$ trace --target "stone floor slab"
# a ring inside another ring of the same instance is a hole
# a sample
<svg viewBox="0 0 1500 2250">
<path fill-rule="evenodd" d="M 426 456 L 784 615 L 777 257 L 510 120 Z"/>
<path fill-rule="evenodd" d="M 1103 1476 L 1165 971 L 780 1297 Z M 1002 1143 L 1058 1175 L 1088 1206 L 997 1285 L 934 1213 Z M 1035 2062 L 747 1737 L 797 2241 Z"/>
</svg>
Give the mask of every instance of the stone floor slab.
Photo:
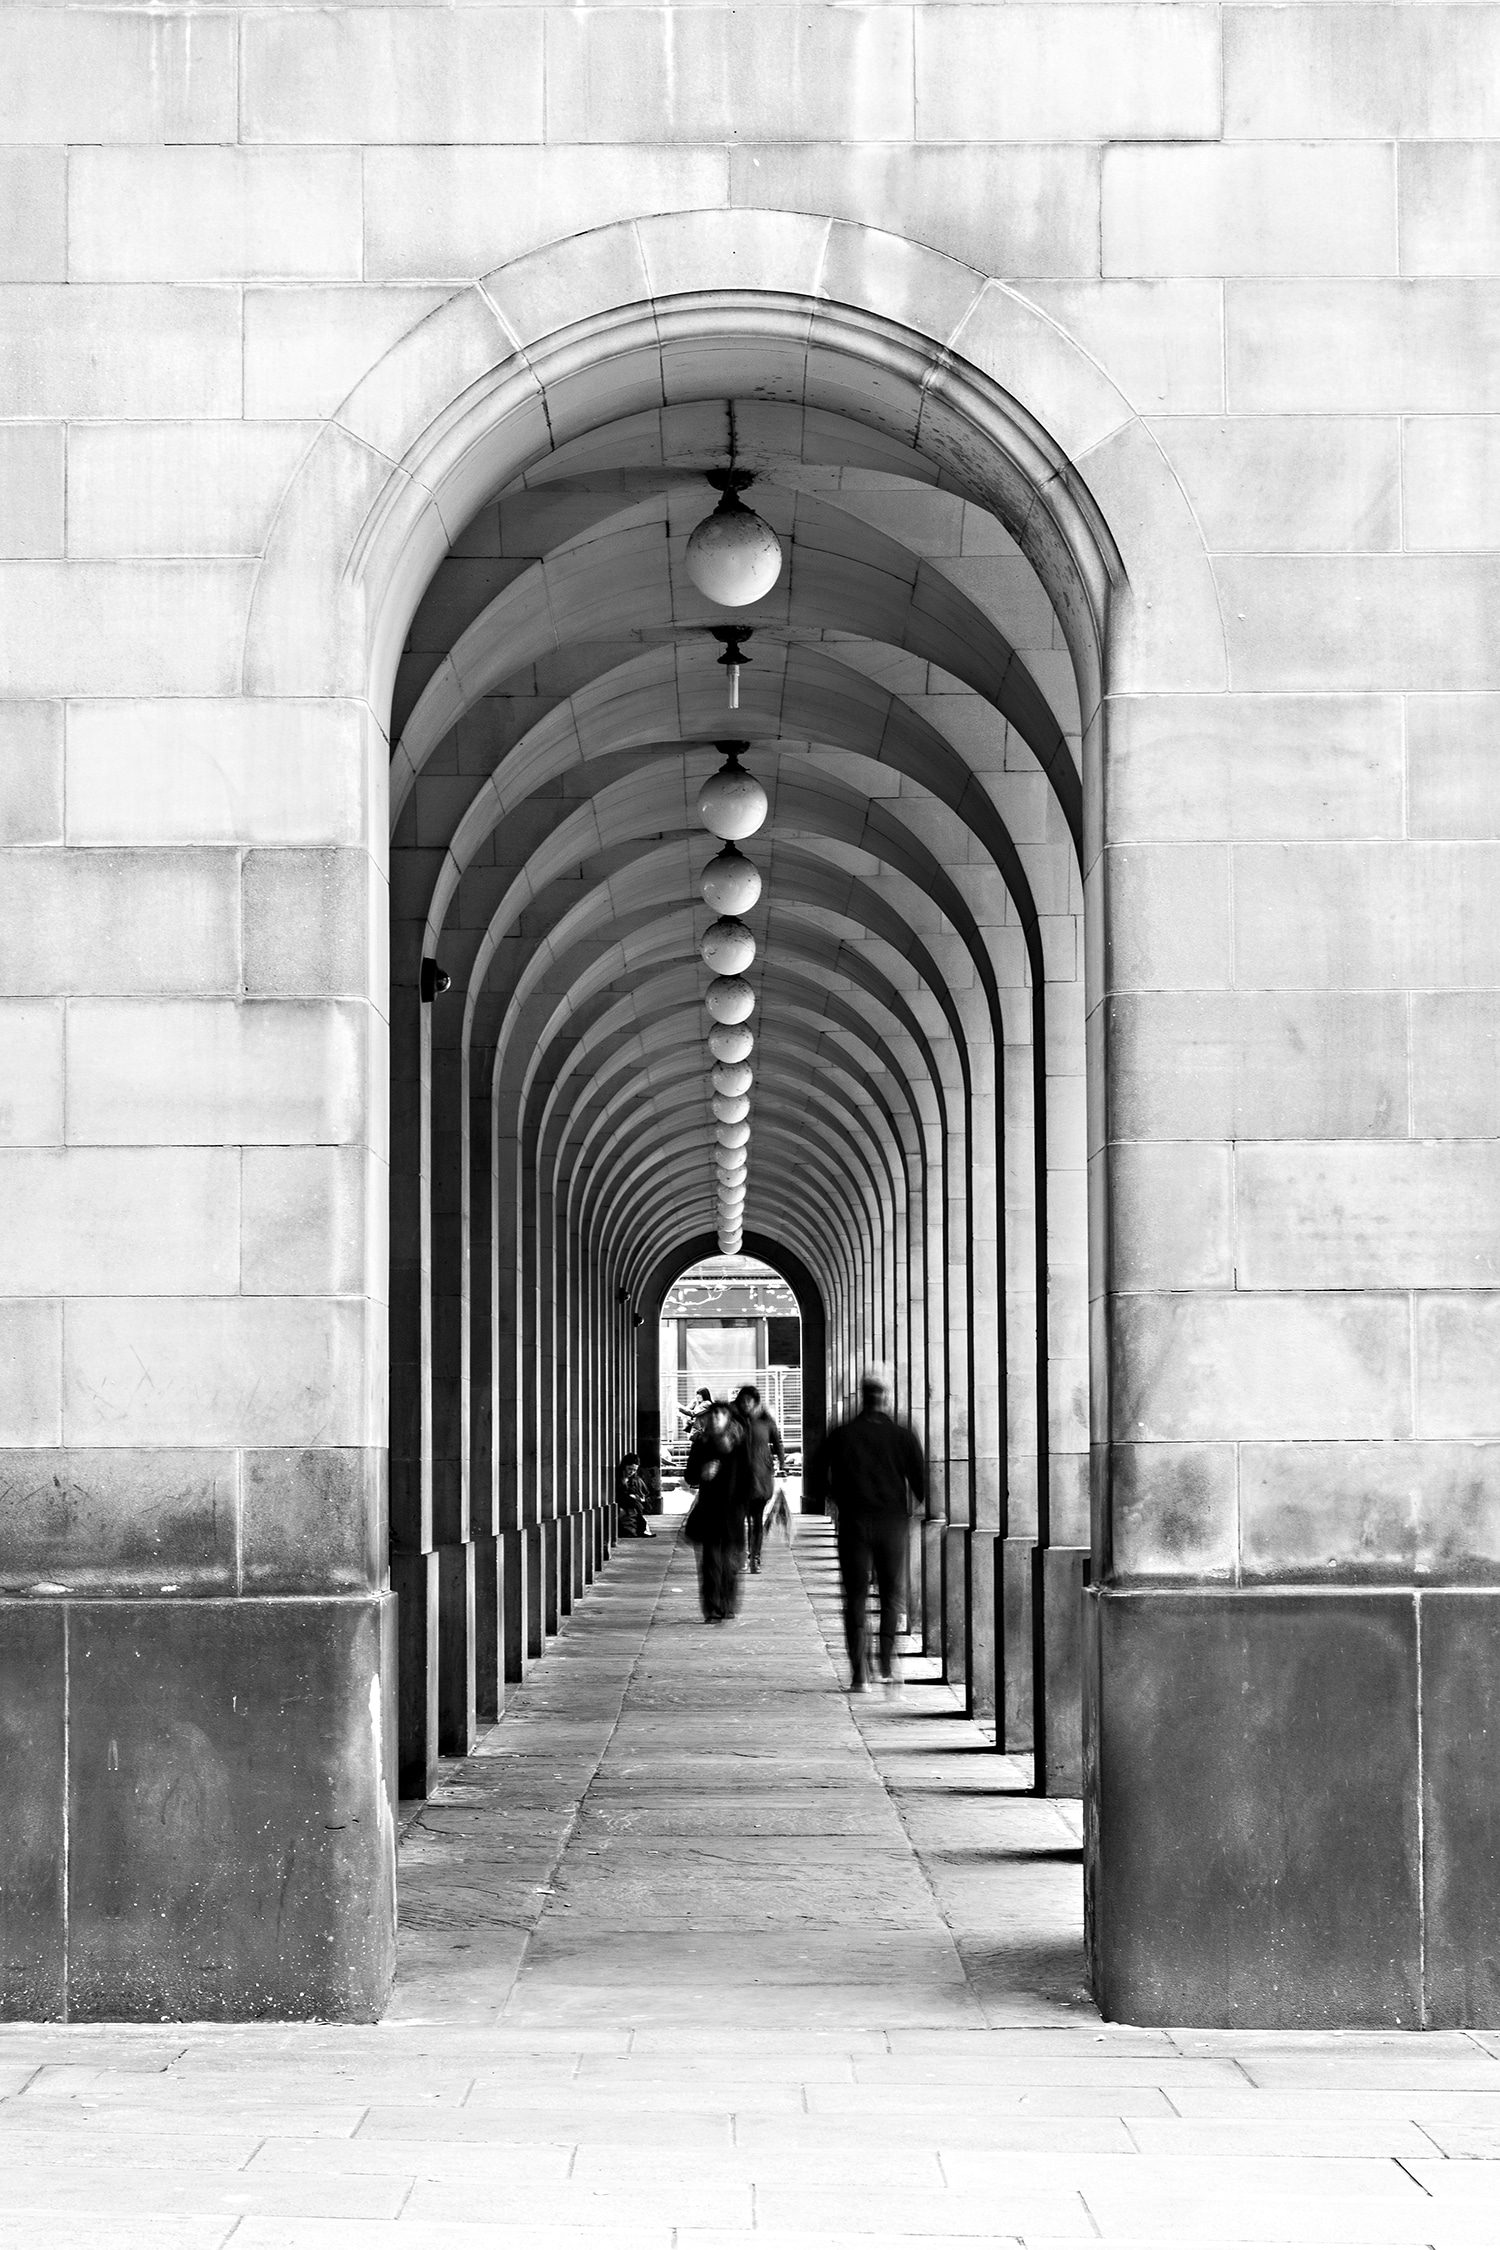
<svg viewBox="0 0 1500 2250">
<path fill-rule="evenodd" d="M 0 2026 L 0 2250 L 504 2250 L 955 2250 L 955 2245 L 1113 2243 L 1121 2250 L 1263 2250 L 1273 2242 L 1500 2250 L 1500 2040 L 1465 2035 L 1324 2037 L 1151 2030 L 1101 2024 L 1083 1988 L 1079 1807 L 1032 1797 L 1028 1761 L 1001 1756 L 927 1660 L 911 1662 L 901 1701 L 842 1695 L 837 1580 L 827 1525 L 804 1518 L 793 1550 L 777 1542 L 735 1626 L 711 1631 L 697 1619 L 690 1559 L 674 1534 L 620 1550 L 468 1759 L 444 1759 L 435 1797 L 402 1810 L 401 1979 L 380 2026 Z"/>
</svg>

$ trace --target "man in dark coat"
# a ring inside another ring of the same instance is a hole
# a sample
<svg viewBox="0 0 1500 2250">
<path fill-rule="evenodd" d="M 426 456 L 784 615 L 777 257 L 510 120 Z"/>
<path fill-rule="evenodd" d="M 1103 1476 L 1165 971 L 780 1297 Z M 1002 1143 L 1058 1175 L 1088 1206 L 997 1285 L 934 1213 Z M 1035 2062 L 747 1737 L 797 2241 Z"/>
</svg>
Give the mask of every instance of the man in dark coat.
<svg viewBox="0 0 1500 2250">
<path fill-rule="evenodd" d="M 866 1611 L 872 1570 L 878 1587 L 880 1608 L 879 1656 L 881 1676 L 892 1694 L 899 1687 L 895 1648 L 898 1618 L 904 1596 L 910 1511 L 925 1502 L 925 1470 L 921 1448 L 914 1434 L 888 1412 L 889 1380 L 882 1368 L 870 1367 L 861 1378 L 861 1410 L 832 1429 L 817 1450 L 810 1465 L 808 1491 L 814 1502 L 830 1500 L 836 1513 L 836 1534 L 842 1581 L 845 1632 L 853 1693 L 869 1693 Z"/>
<path fill-rule="evenodd" d="M 744 1428 L 726 1404 L 715 1402 L 708 1410 L 688 1455 L 684 1479 L 698 1494 L 684 1526 L 684 1537 L 698 1549 L 700 1596 L 705 1623 L 729 1622 L 738 1611 L 740 1574 L 745 1551 L 747 1518 L 753 1504 L 753 1480 Z"/>
<path fill-rule="evenodd" d="M 758 1387 L 745 1384 L 736 1395 L 735 1411 L 746 1431 L 747 1447 L 754 1483 L 754 1502 L 747 1519 L 749 1568 L 752 1574 L 760 1571 L 763 1545 L 765 1509 L 774 1495 L 776 1476 L 786 1474 L 784 1442 L 776 1421 L 763 1407 Z"/>
</svg>

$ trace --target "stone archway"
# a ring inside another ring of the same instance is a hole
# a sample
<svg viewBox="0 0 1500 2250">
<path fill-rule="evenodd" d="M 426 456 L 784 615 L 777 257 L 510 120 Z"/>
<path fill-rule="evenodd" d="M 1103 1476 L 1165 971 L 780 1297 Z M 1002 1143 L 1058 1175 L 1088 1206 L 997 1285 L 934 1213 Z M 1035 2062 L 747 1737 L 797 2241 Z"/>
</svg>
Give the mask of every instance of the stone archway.
<svg viewBox="0 0 1500 2250">
<path fill-rule="evenodd" d="M 766 404 L 857 436 L 867 461 L 919 463 L 924 481 L 999 525 L 1056 618 L 1083 779 L 1068 774 L 1001 646 L 872 531 L 840 530 L 829 611 L 940 667 L 944 645 L 1025 745 L 1047 802 L 1072 806 L 1054 877 L 1069 898 L 1080 835 L 1093 932 L 1112 935 L 1105 774 L 1115 712 L 1223 688 L 1223 645 L 1213 581 L 1192 517 L 1134 403 L 1091 356 L 1011 287 L 875 230 L 794 214 L 713 212 L 627 223 L 554 245 L 459 292 L 378 360 L 318 433 L 284 492 L 259 558 L 215 577 L 212 662 L 182 673 L 241 743 L 294 742 L 293 764 L 340 773 L 338 817 L 263 852 L 236 830 L 222 870 L 234 903 L 212 926 L 214 964 L 250 933 L 226 974 L 234 1024 L 213 987 L 156 1027 L 174 1082 L 214 1057 L 212 1140 L 291 1153 L 250 1160 L 266 1246 L 210 1320 L 188 1298 L 152 1330 L 177 1386 L 147 1409 L 103 1319 L 74 1339 L 115 1440 L 228 1448 L 253 1534 L 233 1563 L 237 1678 L 316 1678 L 310 1736 L 267 1704 L 251 1750 L 195 1604 L 168 1604 L 161 1627 L 176 1651 L 162 1690 L 248 1839 L 216 1914 L 261 1934 L 182 1986 L 163 1979 L 144 1908 L 110 1934 L 118 1992 L 170 1995 L 189 2012 L 378 2012 L 391 1963 L 393 1605 L 381 1582 L 388 1366 L 418 1373 L 388 1452 L 421 1543 L 462 1482 L 464 1445 L 434 1445 L 430 1377 L 435 1330 L 464 1317 L 463 1287 L 433 1288 L 429 1259 L 455 1232 L 430 1198 L 431 1166 L 494 1117 L 421 1002 L 415 960 L 388 983 L 385 950 L 392 688 L 422 592 L 476 506 L 609 416 L 722 393 L 747 371 Z M 1030 1134 L 1032 1177 L 1009 1184 L 1037 1243 L 1034 1277 L 1013 1276 L 1018 1335 L 1030 1321 L 1039 1517 L 1061 1454 L 1078 1472 L 1087 1442 L 1057 1446 L 1046 1413 L 1048 1293 L 1074 1292 L 1064 1358 L 1082 1395 L 1083 1163 L 1109 1134 L 1048 1138 L 1047 1117 L 1082 1112 L 1083 982 L 1075 960 L 1054 977 L 1036 909 L 1005 982 L 993 973 L 1000 897 L 982 915 L 941 873 L 978 838 L 1010 901 L 1034 889 L 1028 845 L 993 804 L 1004 765 L 949 785 L 930 738 L 907 726 L 900 739 L 927 856 L 878 807 L 856 817 L 880 751 L 876 697 L 837 675 L 866 732 L 831 744 L 813 787 L 789 773 L 776 1000 L 787 1027 L 763 1226 L 825 1293 L 835 1370 L 893 1336 L 951 1473 L 952 1520 L 935 1525 L 940 1579 L 961 1589 L 941 1636 L 988 1594 L 968 1577 L 977 1494 L 1003 1484 L 1006 1380 L 999 1317 L 1002 1263 L 999 1083 L 1030 1089 L 1011 1136 Z M 681 1073 L 629 996 L 608 996 L 595 932 L 575 924 L 559 937 L 556 989 L 537 986 L 535 1022 L 548 1076 L 517 1060 L 513 1158 L 529 1199 L 514 1271 L 553 1257 L 560 1285 L 520 1341 L 573 1378 L 571 1353 L 602 1403 L 594 1455 L 555 1455 L 559 1422 L 526 1405 L 521 1473 L 534 1490 L 556 1469 L 571 1506 L 596 1512 L 597 1450 L 629 1416 L 634 1382 L 618 1294 L 683 1237 L 669 1172 L 624 1162 L 617 1137 L 622 1088 L 646 1098 L 668 1164 L 680 1142 Z M 298 1987 L 272 1990 L 260 1904 L 273 1867 L 291 1869 L 336 1802 L 339 1881 L 290 1880 L 280 1941 Z M 828 674 L 799 658 L 773 712 L 782 759 L 822 732 Z M 1096 1164 L 1096 1338 L 1109 1346 L 1109 1153 Z M 381 1215 L 393 1113 L 414 1228 L 387 1249 Z M 443 1600 L 465 1601 L 462 1570 L 449 1586 L 428 1575 L 403 1616 L 435 1635 Z M 66 1621 L 34 1604 L 39 1678 L 66 1666 Z M 1109 1383 L 1097 1383 L 1101 1542 L 1109 1549 Z M 589 1549 L 556 1541 L 543 1554 L 558 1605 Z M 1119 1032 L 1096 1008 L 1090 1029 L 1107 1088 Z M 401 931 L 419 953 L 438 891 L 428 883 Z M 299 1261 L 275 1249 L 289 1194 L 307 1246 Z M 285 1768 L 301 1778 L 278 1812 L 254 1777 Z M 395 795 L 421 784 L 414 739 L 396 753 Z M 255 1106 L 268 1070 L 291 1095 L 265 1120 Z M 794 1067 L 819 1080 L 799 1133 Z M 828 529 L 813 498 L 798 513 L 810 546 Z M 441 1412 L 458 1428 L 463 1384 L 446 1376 Z M 83 1895 L 93 1846 L 79 1830 L 72 1864 Z M 616 879 L 602 835 L 585 880 Z M 393 1111 L 385 1057 L 392 1031 L 400 1069 Z M 490 1275 L 508 1272 L 492 1229 Z"/>
<path fill-rule="evenodd" d="M 860 228 L 780 213 L 741 223 L 715 212 L 617 226 L 534 255 L 452 299 L 373 369 L 323 433 L 288 493 L 263 561 L 246 637 L 246 681 L 256 692 L 347 697 L 362 705 L 373 744 L 380 741 L 400 644 L 419 593 L 476 503 L 588 428 L 591 416 L 713 391 L 752 353 L 758 394 L 864 426 L 886 444 L 909 447 L 1005 524 L 1047 591 L 1070 651 L 1080 713 L 1084 862 L 1095 930 L 1107 920 L 1102 799 L 1109 697 L 1223 687 L 1223 642 L 1211 577 L 1189 511 L 1136 413 L 1107 375 L 1016 293 L 929 253 Z M 1048 1100 L 1081 1065 L 1082 1015 L 1063 1037 L 1034 953 L 1030 1066 L 1039 1144 Z M 1050 1498 L 1047 1323 L 1038 1322 L 1039 1515 L 1044 1543 Z M 431 724 L 408 728 L 395 747 L 391 788 L 400 799 L 417 780 Z M 458 650 L 436 726 L 449 724 L 484 686 L 483 652 L 468 677 Z M 1046 1167 L 1038 1174 L 1039 1304 L 1055 1289 Z M 1095 1191 L 1095 1290 L 1103 1313 L 1104 1172 Z M 1130 528 L 1124 557 L 1109 532 L 1092 486 Z M 1107 1382 L 1095 1374 L 1097 1428 L 1107 1427 Z M 972 1596 L 966 1543 L 958 1560 L 965 1608 Z M 436 942 L 442 910 L 432 909 L 423 948 Z M 674 1224 L 669 1207 L 646 1217 L 657 1229 Z M 872 1332 L 847 1326 L 846 1353 Z M 1102 1505 L 1108 1543 L 1108 1443 Z"/>
</svg>

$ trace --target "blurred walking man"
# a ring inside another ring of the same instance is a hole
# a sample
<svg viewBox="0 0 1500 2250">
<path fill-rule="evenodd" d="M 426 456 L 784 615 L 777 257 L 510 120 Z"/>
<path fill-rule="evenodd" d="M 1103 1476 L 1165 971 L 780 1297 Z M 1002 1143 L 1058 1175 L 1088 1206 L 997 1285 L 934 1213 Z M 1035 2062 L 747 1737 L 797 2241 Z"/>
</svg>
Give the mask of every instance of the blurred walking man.
<svg viewBox="0 0 1500 2250">
<path fill-rule="evenodd" d="M 912 1432 L 889 1413 L 889 1377 L 882 1367 L 869 1367 L 861 1378 L 861 1410 L 829 1432 L 811 1462 L 808 1490 L 814 1502 L 830 1500 L 836 1513 L 836 1532 L 843 1590 L 844 1625 L 853 1693 L 869 1693 L 866 1610 L 872 1571 L 878 1588 L 880 1609 L 879 1648 L 880 1672 L 890 1694 L 898 1684 L 895 1648 L 899 1614 L 904 1602 L 910 1512 L 925 1503 L 925 1469 L 920 1445 Z"/>
</svg>

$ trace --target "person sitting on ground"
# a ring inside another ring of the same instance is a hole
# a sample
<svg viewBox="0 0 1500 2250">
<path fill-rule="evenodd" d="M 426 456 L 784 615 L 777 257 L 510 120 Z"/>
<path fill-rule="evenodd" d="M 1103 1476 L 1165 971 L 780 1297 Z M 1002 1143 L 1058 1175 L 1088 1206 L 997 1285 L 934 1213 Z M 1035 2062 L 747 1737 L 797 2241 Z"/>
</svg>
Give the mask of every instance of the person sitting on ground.
<svg viewBox="0 0 1500 2250">
<path fill-rule="evenodd" d="M 747 1517 L 749 1568 L 752 1574 L 760 1572 L 763 1547 L 765 1509 L 774 1496 L 777 1474 L 786 1475 L 785 1449 L 779 1426 L 764 1408 L 758 1387 L 748 1384 L 739 1389 L 733 1407 L 744 1428 L 754 1483 L 754 1500 Z"/>
<path fill-rule="evenodd" d="M 616 1474 L 616 1498 L 620 1537 L 654 1538 L 655 1534 L 646 1521 L 650 1498 L 649 1489 L 639 1467 L 639 1456 L 632 1451 L 622 1456 Z"/>
<path fill-rule="evenodd" d="M 728 1623 L 738 1611 L 741 1568 L 746 1545 L 746 1522 L 754 1497 L 753 1477 L 743 1425 L 724 1402 L 714 1402 L 689 1453 L 684 1480 L 697 1488 L 697 1497 L 683 1527 L 683 1535 L 698 1551 L 700 1599 L 705 1623 Z"/>
</svg>

